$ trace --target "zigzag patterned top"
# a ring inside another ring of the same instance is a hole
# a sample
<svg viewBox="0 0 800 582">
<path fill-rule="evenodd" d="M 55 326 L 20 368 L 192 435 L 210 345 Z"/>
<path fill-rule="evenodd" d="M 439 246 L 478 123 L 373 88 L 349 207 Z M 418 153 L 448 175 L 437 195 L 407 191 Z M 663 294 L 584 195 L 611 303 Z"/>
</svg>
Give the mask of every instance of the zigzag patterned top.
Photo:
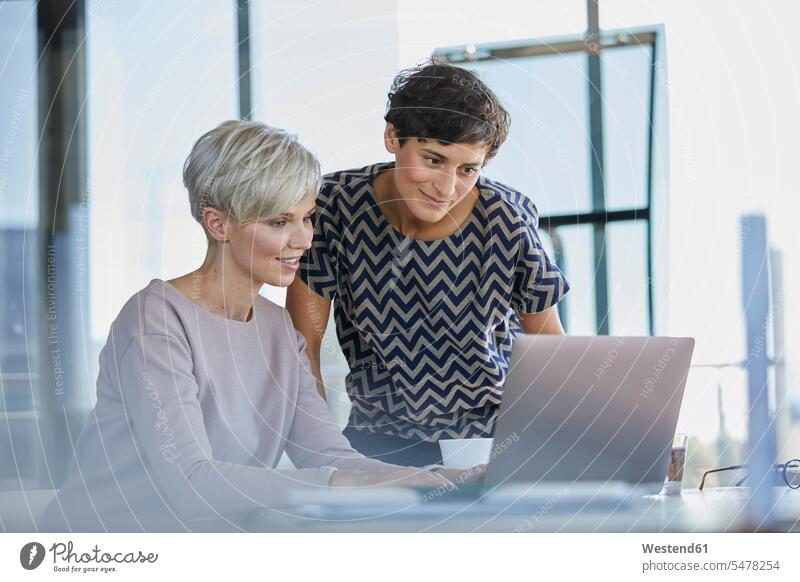
<svg viewBox="0 0 800 582">
<path fill-rule="evenodd" d="M 395 165 L 391 162 L 326 175 L 318 201 L 313 245 L 302 259 L 300 275 L 313 291 L 333 301 L 338 340 L 351 369 L 345 384 L 353 405 L 349 422 L 357 430 L 428 440 L 492 436 L 514 337 L 521 329 L 516 312 L 533 313 L 556 304 L 570 288 L 565 278 L 546 255 L 537 232 L 538 212 L 532 201 L 520 193 L 481 175 L 477 183 L 480 195 L 471 215 L 457 232 L 441 240 L 423 241 L 404 237 L 383 215 L 372 187 L 373 177 Z"/>
</svg>

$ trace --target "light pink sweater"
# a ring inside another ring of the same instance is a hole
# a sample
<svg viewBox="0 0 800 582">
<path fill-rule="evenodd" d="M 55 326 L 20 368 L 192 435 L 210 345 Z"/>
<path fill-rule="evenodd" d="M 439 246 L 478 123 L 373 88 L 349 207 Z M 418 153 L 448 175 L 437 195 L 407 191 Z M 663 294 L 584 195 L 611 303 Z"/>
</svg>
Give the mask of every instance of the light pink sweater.
<svg viewBox="0 0 800 582">
<path fill-rule="evenodd" d="M 305 340 L 294 328 L 287 311 L 258 295 L 250 322 L 232 321 L 199 307 L 169 283 L 156 279 L 127 302 L 110 329 L 108 340 L 101 353 L 96 405 L 79 436 L 68 475 L 61 491 L 45 511 L 40 524 L 43 531 L 177 531 L 192 529 L 191 520 L 218 520 L 221 525 L 262 507 L 280 506 L 289 488 L 327 486 L 334 469 L 385 469 L 394 467 L 365 457 L 353 449 L 334 422 L 323 399 L 318 395 L 305 350 Z M 285 450 L 298 470 L 274 469 Z"/>
</svg>

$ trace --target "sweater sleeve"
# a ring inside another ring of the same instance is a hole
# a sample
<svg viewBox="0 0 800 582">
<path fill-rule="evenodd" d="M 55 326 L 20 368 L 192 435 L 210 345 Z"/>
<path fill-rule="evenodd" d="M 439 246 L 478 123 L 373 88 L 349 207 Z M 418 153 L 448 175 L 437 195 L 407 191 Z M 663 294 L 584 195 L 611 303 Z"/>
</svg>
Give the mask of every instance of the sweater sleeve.
<svg viewBox="0 0 800 582">
<path fill-rule="evenodd" d="M 164 498 L 183 520 L 217 516 L 281 505 L 288 491 L 299 486 L 327 485 L 333 467 L 308 468 L 286 471 L 215 460 L 205 427 L 203 414 L 198 397 L 198 386 L 194 378 L 191 351 L 178 338 L 156 334 L 141 334 L 131 339 L 118 361 L 118 385 L 129 427 L 132 431 L 142 465 Z"/>
<path fill-rule="evenodd" d="M 368 470 L 380 470 L 395 469 L 399 466 L 368 458 L 354 449 L 342 433 L 331 414 L 326 403 L 316 389 L 316 380 L 310 371 L 311 367 L 305 351 L 305 338 L 295 330 L 298 368 L 298 393 L 295 412 L 285 450 L 292 462 L 299 467 L 313 467 L 328 466 L 343 469 Z"/>
</svg>

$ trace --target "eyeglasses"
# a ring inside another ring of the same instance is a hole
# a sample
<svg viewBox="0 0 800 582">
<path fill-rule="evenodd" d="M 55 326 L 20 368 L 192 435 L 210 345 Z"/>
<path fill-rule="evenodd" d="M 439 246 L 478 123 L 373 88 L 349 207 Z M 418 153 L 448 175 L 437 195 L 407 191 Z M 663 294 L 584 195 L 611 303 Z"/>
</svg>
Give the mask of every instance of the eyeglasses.
<svg viewBox="0 0 800 582">
<path fill-rule="evenodd" d="M 796 489 L 800 488 L 800 459 L 793 459 L 781 464 L 773 465 L 772 470 L 777 472 L 781 476 L 784 483 L 792 489 Z M 703 475 L 699 488 L 702 492 L 707 475 L 725 471 L 745 469 L 749 466 L 745 465 L 738 465 L 706 471 Z M 746 475 L 745 477 L 736 482 L 736 486 L 740 486 L 748 479 L 749 475 Z"/>
</svg>

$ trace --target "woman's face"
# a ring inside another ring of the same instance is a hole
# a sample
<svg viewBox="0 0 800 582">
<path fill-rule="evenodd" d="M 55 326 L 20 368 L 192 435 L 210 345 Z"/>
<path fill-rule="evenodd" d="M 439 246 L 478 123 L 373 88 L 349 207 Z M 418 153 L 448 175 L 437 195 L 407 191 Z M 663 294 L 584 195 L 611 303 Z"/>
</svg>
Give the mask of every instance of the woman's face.
<svg viewBox="0 0 800 582">
<path fill-rule="evenodd" d="M 484 144 L 467 142 L 444 145 L 435 140 L 416 138 L 405 139 L 401 147 L 393 127 L 388 123 L 385 137 L 388 152 L 396 154 L 396 165 L 393 174 L 395 188 L 410 213 L 420 221 L 430 223 L 440 222 L 472 189 L 476 183 L 488 149 Z"/>
<path fill-rule="evenodd" d="M 228 229 L 229 255 L 240 269 L 258 282 L 284 287 L 291 284 L 299 267 L 299 259 L 310 246 L 313 236 L 313 215 L 315 207 L 316 193 L 311 193 L 302 201 L 281 215 L 255 221 L 244 221 Z"/>
</svg>

